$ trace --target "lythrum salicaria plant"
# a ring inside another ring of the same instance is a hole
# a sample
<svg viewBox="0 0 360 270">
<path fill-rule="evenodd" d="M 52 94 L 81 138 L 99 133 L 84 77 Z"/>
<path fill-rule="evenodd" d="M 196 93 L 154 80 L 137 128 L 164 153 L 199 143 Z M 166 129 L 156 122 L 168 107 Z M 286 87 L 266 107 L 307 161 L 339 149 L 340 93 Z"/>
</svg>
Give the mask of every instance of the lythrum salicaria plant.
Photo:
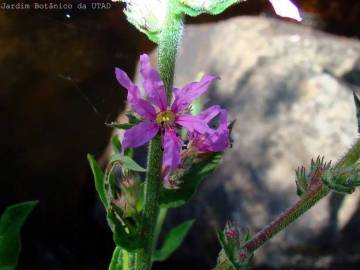
<svg viewBox="0 0 360 270">
<path fill-rule="evenodd" d="M 108 126 L 125 130 L 122 140 L 117 137 L 112 138 L 114 152 L 104 173 L 92 155 L 87 155 L 94 175 L 96 189 L 106 210 L 108 223 L 113 233 L 113 238 L 116 246 L 109 266 L 110 270 L 130 269 L 143 270 L 151 269 L 153 262 L 166 260 L 181 244 L 194 221 L 186 221 L 171 230 L 167 235 L 161 247 L 156 249 L 159 236 L 168 209 L 184 205 L 192 196 L 201 182 L 219 166 L 223 153 L 230 145 L 230 135 L 233 122 L 229 122 L 227 111 L 219 106 L 213 106 L 195 114 L 191 104 L 206 91 L 211 83 L 219 78 L 215 75 L 205 75 L 198 81 L 190 83 L 181 88 L 173 88 L 174 70 L 176 55 L 183 29 L 183 17 L 188 16 L 197 16 L 204 13 L 215 15 L 220 13 L 240 0 L 123 0 L 126 4 L 125 13 L 129 21 L 139 30 L 147 35 L 149 39 L 158 44 L 158 69 L 153 68 L 146 53 L 140 56 L 140 72 L 142 76 L 142 87 L 135 85 L 121 68 L 115 68 L 115 75 L 118 82 L 127 92 L 127 99 L 130 110 L 127 114 L 129 123 L 112 123 Z M 317 203 L 321 199 L 332 191 L 351 193 L 360 183 L 360 176 L 357 162 L 360 155 L 360 142 L 356 142 L 352 148 L 340 161 L 333 165 L 321 158 L 312 161 L 309 170 L 301 166 L 296 172 L 296 182 L 300 200 L 263 229 L 254 235 L 250 235 L 250 230 L 229 222 L 223 231 L 218 231 L 218 237 L 222 247 L 214 269 L 248 269 L 254 251 Z M 295 5 L 290 0 L 269 0 L 278 15 L 300 21 L 301 17 Z M 146 169 L 133 161 L 133 148 L 149 143 Z M 357 109 L 360 103 L 355 95 Z M 217 122 L 215 127 L 209 123 Z"/>
</svg>

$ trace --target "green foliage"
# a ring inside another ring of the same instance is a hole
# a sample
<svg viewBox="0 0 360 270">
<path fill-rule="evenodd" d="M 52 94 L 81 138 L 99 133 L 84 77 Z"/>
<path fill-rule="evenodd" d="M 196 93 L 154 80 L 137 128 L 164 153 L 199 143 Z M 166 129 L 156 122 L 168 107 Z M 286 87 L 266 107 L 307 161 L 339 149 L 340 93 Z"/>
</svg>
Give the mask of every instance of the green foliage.
<svg viewBox="0 0 360 270">
<path fill-rule="evenodd" d="M 119 123 L 117 122 L 105 123 L 106 126 L 113 128 L 122 129 L 127 130 L 125 129 L 129 129 L 133 127 L 142 121 L 132 113 L 131 112 L 127 112 L 126 115 L 128 119 L 128 123 Z"/>
<path fill-rule="evenodd" d="M 197 163 L 194 163 L 190 168 L 180 179 L 180 184 L 179 188 L 175 189 L 166 189 L 163 187 L 161 188 L 159 196 L 159 202 L 161 207 L 170 208 L 174 208 L 179 207 L 186 203 L 193 195 L 196 191 L 198 187 L 205 177 L 213 173 L 220 164 L 222 159 L 223 153 L 213 153 L 206 159 Z"/>
<path fill-rule="evenodd" d="M 111 157 L 110 163 L 119 162 L 123 168 L 124 168 L 131 171 L 140 172 L 146 172 L 146 169 L 145 169 L 135 162 L 131 157 L 127 156 L 123 156 L 119 154 L 116 154 Z"/>
<path fill-rule="evenodd" d="M 189 220 L 172 229 L 166 236 L 163 244 L 161 248 L 160 249 L 155 251 L 153 255 L 153 261 L 163 261 L 165 260 L 181 245 L 187 234 L 194 222 L 194 220 Z"/>
<path fill-rule="evenodd" d="M 105 174 L 101 169 L 94 158 L 94 157 L 88 154 L 88 159 L 94 176 L 96 189 L 107 213 L 107 220 L 110 227 L 113 232 L 113 238 L 116 245 L 121 247 L 126 250 L 133 251 L 141 247 L 143 241 L 141 236 L 140 227 L 140 219 L 136 210 L 132 216 L 121 207 L 128 204 L 128 198 L 121 197 L 122 193 L 120 187 L 124 188 L 120 182 L 120 184 L 116 183 L 113 173 L 114 166 L 121 166 L 119 167 L 126 170 L 141 171 L 145 170 L 129 157 L 117 155 L 113 156 L 107 168 Z M 128 190 L 124 190 L 124 192 L 128 192 Z"/>
<path fill-rule="evenodd" d="M 112 257 L 108 270 L 119 270 L 123 269 L 123 257 L 122 250 L 121 248 L 117 246 L 114 251 Z"/>
<path fill-rule="evenodd" d="M 213 15 L 217 15 L 221 13 L 231 6 L 242 1 L 243 0 L 209 0 L 205 1 L 201 0 L 179 0 L 177 12 L 181 12 L 186 14 L 186 15 L 194 17 L 202 14 L 205 13 Z"/>
<path fill-rule="evenodd" d="M 38 202 L 36 201 L 30 201 L 13 205 L 7 208 L 2 215 L 0 219 L 0 270 L 14 270 L 17 264 L 18 256 L 21 250 L 20 231 L 25 221 L 30 213 L 34 207 Z"/>
<path fill-rule="evenodd" d="M 121 152 L 121 141 L 120 143 L 119 137 L 118 135 L 114 135 L 111 139 L 111 142 L 115 153 L 120 154 Z"/>
<path fill-rule="evenodd" d="M 109 203 L 106 196 L 104 185 L 104 174 L 100 167 L 97 163 L 94 157 L 90 154 L 88 154 L 87 157 L 89 163 L 93 174 L 94 176 L 95 183 L 95 187 L 101 201 L 105 208 L 106 210 L 109 206 Z"/>
<path fill-rule="evenodd" d="M 134 124 L 126 123 L 110 122 L 112 123 L 106 123 L 106 126 L 113 128 L 122 129 L 129 129 L 134 126 L 135 126 Z"/>
</svg>

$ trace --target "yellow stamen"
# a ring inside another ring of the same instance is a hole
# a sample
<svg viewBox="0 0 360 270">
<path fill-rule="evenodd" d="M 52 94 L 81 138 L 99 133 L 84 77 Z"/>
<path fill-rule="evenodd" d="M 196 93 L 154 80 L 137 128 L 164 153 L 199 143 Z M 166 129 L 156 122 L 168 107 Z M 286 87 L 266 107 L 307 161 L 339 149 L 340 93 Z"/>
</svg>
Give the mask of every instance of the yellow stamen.
<svg viewBox="0 0 360 270">
<path fill-rule="evenodd" d="M 173 112 L 171 111 L 162 111 L 164 112 L 159 112 L 156 117 L 156 123 L 161 126 L 168 126 L 173 124 L 175 120 L 175 116 Z"/>
</svg>

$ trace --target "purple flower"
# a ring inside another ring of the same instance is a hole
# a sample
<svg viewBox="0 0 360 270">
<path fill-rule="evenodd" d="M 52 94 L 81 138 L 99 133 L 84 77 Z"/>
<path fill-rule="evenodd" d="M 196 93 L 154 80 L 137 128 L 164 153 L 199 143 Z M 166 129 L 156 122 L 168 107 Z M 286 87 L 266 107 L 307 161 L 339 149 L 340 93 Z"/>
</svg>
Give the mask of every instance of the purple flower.
<svg viewBox="0 0 360 270">
<path fill-rule="evenodd" d="M 189 83 L 181 89 L 175 89 L 174 94 L 174 99 L 172 104 L 168 104 L 164 85 L 157 71 L 151 67 L 148 55 L 144 54 L 140 56 L 140 72 L 143 78 L 144 98 L 141 93 L 138 87 L 132 82 L 124 71 L 118 68 L 115 69 L 116 77 L 119 83 L 128 90 L 127 100 L 133 111 L 142 117 L 143 121 L 135 126 L 125 131 L 122 146 L 123 150 L 127 148 L 133 148 L 138 147 L 148 142 L 160 131 L 162 136 L 161 141 L 164 150 L 163 157 L 163 168 L 166 173 L 165 179 L 168 179 L 170 175 L 179 165 L 181 161 L 180 154 L 182 143 L 181 139 L 177 136 L 176 131 L 177 127 L 181 126 L 187 129 L 189 132 L 204 135 L 214 132 L 209 127 L 205 118 L 201 116 L 194 116 L 189 113 L 189 108 L 192 102 L 206 91 L 211 82 L 218 78 L 210 75 L 204 75 L 202 79 L 198 82 Z"/>
<path fill-rule="evenodd" d="M 214 120 L 218 116 L 219 123 L 217 128 L 213 132 L 209 133 L 202 134 L 198 132 L 194 131 L 189 133 L 189 148 L 195 150 L 199 152 L 220 152 L 226 149 L 230 145 L 229 138 L 229 125 L 227 111 L 221 108 L 217 104 L 207 109 L 199 114 L 198 117 L 208 123 Z"/>
</svg>

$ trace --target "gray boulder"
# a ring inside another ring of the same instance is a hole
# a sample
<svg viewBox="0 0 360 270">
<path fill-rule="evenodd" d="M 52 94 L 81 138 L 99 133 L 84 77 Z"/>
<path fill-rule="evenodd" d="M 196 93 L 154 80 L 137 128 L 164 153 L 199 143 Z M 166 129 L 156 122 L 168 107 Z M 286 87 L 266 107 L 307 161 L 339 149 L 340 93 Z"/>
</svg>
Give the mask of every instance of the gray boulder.
<svg viewBox="0 0 360 270">
<path fill-rule="evenodd" d="M 213 85 L 204 101 L 206 105 L 219 104 L 229 110 L 231 117 L 237 121 L 233 132 L 234 146 L 226 152 L 223 164 L 214 175 L 205 181 L 194 198 L 186 207 L 170 211 L 167 228 L 187 218 L 195 217 L 197 221 L 185 245 L 173 258 L 173 263 L 189 259 L 193 269 L 207 269 L 214 264 L 219 247 L 214 228 L 221 228 L 230 219 L 251 227 L 255 233 L 273 219 L 282 211 L 297 201 L 294 170 L 301 165 L 308 166 L 311 159 L 323 154 L 326 160 L 338 160 L 352 144 L 357 136 L 355 112 L 351 91 L 356 88 L 349 79 L 358 76 L 360 45 L 358 41 L 330 35 L 299 25 L 261 17 L 240 17 L 217 23 L 187 26 L 184 35 L 177 62 L 175 86 L 181 86 L 194 79 L 199 72 L 218 74 L 222 79 Z M 322 245 L 326 245 L 337 239 L 340 231 L 352 217 L 357 208 L 358 191 L 344 199 L 328 196 L 296 222 L 274 238 L 255 254 L 255 264 L 277 267 L 328 267 L 335 263 L 336 258 L 322 250 Z M 325 242 L 318 240 L 329 232 L 330 227 L 330 238 L 325 237 Z"/>
</svg>

